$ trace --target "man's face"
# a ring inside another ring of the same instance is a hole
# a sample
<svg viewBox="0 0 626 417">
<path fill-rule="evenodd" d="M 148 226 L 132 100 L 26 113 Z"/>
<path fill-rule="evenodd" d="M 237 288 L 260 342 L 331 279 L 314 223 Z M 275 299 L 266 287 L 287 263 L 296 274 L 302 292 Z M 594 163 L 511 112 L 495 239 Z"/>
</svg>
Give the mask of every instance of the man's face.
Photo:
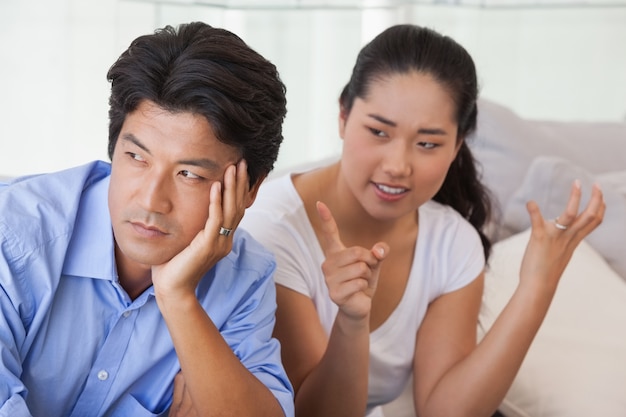
<svg viewBox="0 0 626 417">
<path fill-rule="evenodd" d="M 222 181 L 226 166 L 237 163 L 241 156 L 237 149 L 218 141 L 211 126 L 203 116 L 187 112 L 171 113 L 150 101 L 143 101 L 135 111 L 127 115 L 114 150 L 109 193 L 109 207 L 116 244 L 116 252 L 118 268 L 123 264 L 126 271 L 138 268 L 147 272 L 150 266 L 164 264 L 185 248 L 204 226 L 208 216 L 210 187 L 213 182 Z"/>
</svg>

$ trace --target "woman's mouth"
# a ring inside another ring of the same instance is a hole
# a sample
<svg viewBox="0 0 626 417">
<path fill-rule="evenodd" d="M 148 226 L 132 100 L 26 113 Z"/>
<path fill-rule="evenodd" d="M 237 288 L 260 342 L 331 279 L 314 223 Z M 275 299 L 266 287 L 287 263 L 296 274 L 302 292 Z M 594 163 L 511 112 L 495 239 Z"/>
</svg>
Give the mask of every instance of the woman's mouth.
<svg viewBox="0 0 626 417">
<path fill-rule="evenodd" d="M 402 194 L 408 191 L 408 189 L 407 188 L 399 187 L 387 186 L 387 185 L 375 183 L 376 188 L 381 191 L 385 193 L 393 195 L 397 195 Z"/>
<path fill-rule="evenodd" d="M 398 186 L 394 186 L 377 183 L 373 183 L 376 196 L 382 201 L 391 203 L 403 199 L 408 193 L 409 189 L 404 187 Z"/>
</svg>

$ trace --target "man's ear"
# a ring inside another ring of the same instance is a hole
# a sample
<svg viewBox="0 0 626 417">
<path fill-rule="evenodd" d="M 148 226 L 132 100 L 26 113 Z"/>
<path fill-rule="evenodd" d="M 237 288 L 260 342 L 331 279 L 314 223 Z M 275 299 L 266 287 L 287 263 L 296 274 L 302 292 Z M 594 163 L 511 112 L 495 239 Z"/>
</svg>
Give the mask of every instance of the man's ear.
<svg viewBox="0 0 626 417">
<path fill-rule="evenodd" d="M 266 174 L 259 176 L 257 180 L 250 188 L 247 195 L 246 208 L 248 208 L 252 205 L 256 198 L 259 189 L 262 183 L 266 178 L 268 174 Z"/>
<path fill-rule="evenodd" d="M 340 102 L 339 108 L 340 108 L 338 120 L 338 125 L 339 135 L 343 140 L 345 130 L 345 126 L 347 121 L 348 115 L 348 113 L 343 105 Z"/>
</svg>

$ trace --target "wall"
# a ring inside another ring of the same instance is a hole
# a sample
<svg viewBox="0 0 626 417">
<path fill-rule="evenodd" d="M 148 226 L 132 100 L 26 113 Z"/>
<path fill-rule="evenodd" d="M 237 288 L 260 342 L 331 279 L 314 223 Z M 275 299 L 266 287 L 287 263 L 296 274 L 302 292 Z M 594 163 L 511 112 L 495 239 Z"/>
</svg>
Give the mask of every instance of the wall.
<svg viewBox="0 0 626 417">
<path fill-rule="evenodd" d="M 0 175 L 16 175 L 55 170 L 97 159 L 106 159 L 108 85 L 105 72 L 132 39 L 159 26 L 200 19 L 235 31 L 253 47 L 276 63 L 288 88 L 288 114 L 284 129 L 286 138 L 279 157 L 278 168 L 336 153 L 340 145 L 336 132 L 337 97 L 348 76 L 359 48 L 387 25 L 402 22 L 412 22 L 432 27 L 453 37 L 467 48 L 476 61 L 484 97 L 506 104 L 525 117 L 564 120 L 626 120 L 626 49 L 619 45 L 626 45 L 626 3 L 615 2 L 614 7 L 575 8 L 567 7 L 497 7 L 489 8 L 425 4 L 374 9 L 363 12 L 358 9 L 234 11 L 216 7 L 198 7 L 188 3 L 156 5 L 146 1 L 114 0 L 1 0 L 0 5 L 0 40 L 2 92 L 0 99 Z"/>
</svg>

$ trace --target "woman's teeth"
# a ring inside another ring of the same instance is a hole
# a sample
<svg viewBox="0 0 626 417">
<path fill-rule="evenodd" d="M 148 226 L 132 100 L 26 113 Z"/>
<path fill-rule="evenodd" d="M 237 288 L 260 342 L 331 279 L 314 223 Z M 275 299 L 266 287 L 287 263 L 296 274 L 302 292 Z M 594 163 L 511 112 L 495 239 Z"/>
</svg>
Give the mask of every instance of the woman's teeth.
<svg viewBox="0 0 626 417">
<path fill-rule="evenodd" d="M 389 186 L 384 185 L 380 184 L 376 184 L 377 188 L 382 191 L 386 193 L 393 194 L 400 194 L 406 191 L 406 188 L 389 187 Z"/>
</svg>

